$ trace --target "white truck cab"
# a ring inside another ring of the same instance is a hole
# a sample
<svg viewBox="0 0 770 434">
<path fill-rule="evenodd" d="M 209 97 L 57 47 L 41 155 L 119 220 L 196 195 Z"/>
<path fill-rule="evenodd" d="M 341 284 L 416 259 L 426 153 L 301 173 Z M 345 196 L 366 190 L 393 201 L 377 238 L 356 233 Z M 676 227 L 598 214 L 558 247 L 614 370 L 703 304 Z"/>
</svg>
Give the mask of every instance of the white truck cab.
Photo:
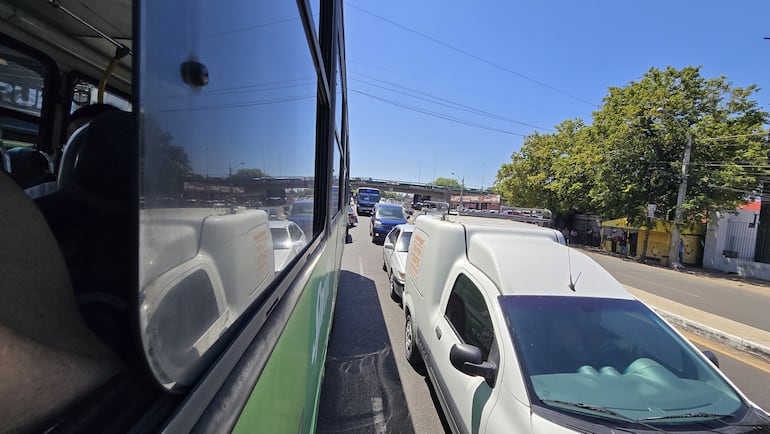
<svg viewBox="0 0 770 434">
<path fill-rule="evenodd" d="M 417 217 L 407 258 L 403 304 L 405 315 L 405 356 L 414 367 L 424 364 L 453 433 L 507 432 L 530 433 L 641 431 L 667 431 L 672 423 L 702 431 L 705 423 L 724 428 L 726 421 L 767 423 L 766 415 L 743 396 L 708 359 L 590 258 L 567 246 L 561 232 L 533 225 L 492 219 L 446 216 L 442 218 Z"/>
</svg>

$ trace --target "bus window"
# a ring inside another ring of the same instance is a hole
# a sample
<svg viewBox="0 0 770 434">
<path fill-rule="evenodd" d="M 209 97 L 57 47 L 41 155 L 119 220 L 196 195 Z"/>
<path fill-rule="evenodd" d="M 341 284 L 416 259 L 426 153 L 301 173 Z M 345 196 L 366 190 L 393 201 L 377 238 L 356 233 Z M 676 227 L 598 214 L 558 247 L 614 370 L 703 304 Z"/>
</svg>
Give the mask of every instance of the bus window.
<svg viewBox="0 0 770 434">
<path fill-rule="evenodd" d="M 141 103 L 141 171 L 140 250 L 142 317 L 140 326 L 146 355 L 155 375 L 168 389 L 188 385 L 205 367 L 206 355 L 251 304 L 259 300 L 276 276 L 267 214 L 256 209 L 268 202 L 289 211 L 293 203 L 314 198 L 317 85 L 315 69 L 295 3 L 241 1 L 224 8 L 216 3 L 199 0 L 171 2 L 148 1 L 140 26 L 145 30 L 145 41 L 155 41 L 141 46 L 143 57 L 138 99 Z M 179 285 L 194 286 L 206 279 L 186 280 L 199 270 L 211 280 L 212 297 L 191 300 L 185 291 L 174 290 Z M 184 80 L 180 73 L 180 67 L 207 68 L 209 81 Z M 181 16 L 207 17 L 193 35 Z M 308 243 L 313 237 L 313 210 L 302 218 Z M 192 321 L 168 320 L 191 315 L 205 323 L 204 329 L 189 326 Z M 283 189 L 288 193 L 282 203 L 275 203 L 274 190 Z M 183 349 L 164 344 L 170 339 L 190 343 Z"/>
<path fill-rule="evenodd" d="M 70 109 L 70 114 L 79 108 L 98 103 L 98 84 L 86 79 L 76 78 L 73 82 L 71 91 L 72 95 L 73 103 Z M 103 96 L 103 103 L 111 105 L 123 111 L 132 111 L 132 105 L 128 99 L 106 89 Z"/>
<path fill-rule="evenodd" d="M 46 69 L 41 61 L 2 44 L 0 44 L 0 107 L 20 112 L 40 118 L 43 105 L 43 91 L 46 74 Z"/>
<path fill-rule="evenodd" d="M 39 185 L 51 182 L 54 177 L 53 158 L 41 148 L 40 137 L 40 119 L 42 115 L 45 82 L 54 75 L 53 68 L 48 66 L 42 55 L 37 58 L 32 50 L 22 52 L 22 46 L 18 50 L 5 45 L 4 40 L 0 40 L 0 112 L 0 169 L 10 174 L 14 181 L 30 195 Z"/>
</svg>

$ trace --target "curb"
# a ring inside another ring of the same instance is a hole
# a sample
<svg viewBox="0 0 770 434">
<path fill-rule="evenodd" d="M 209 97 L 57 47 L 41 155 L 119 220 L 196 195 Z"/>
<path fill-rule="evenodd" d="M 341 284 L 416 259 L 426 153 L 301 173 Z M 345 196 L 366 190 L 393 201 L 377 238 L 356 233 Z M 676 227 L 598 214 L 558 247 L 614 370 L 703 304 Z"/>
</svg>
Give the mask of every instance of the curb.
<svg viewBox="0 0 770 434">
<path fill-rule="evenodd" d="M 765 346 L 721 331 L 707 326 L 655 307 L 651 306 L 658 314 L 673 325 L 686 330 L 692 333 L 718 342 L 724 345 L 737 350 L 748 353 L 759 358 L 770 364 L 770 347 Z"/>
</svg>

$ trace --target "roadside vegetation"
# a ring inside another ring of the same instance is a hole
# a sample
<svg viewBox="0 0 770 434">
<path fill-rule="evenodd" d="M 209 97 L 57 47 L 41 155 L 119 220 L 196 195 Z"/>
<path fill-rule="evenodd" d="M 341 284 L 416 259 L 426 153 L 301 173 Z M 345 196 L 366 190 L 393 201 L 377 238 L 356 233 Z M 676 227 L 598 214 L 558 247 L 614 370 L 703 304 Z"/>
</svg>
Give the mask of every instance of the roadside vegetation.
<svg viewBox="0 0 770 434">
<path fill-rule="evenodd" d="M 520 150 L 512 154 L 511 161 L 499 169 L 495 189 L 506 202 L 520 206 L 545 207 L 561 213 L 573 209 L 607 218 L 624 216 L 636 224 L 647 219 L 647 203 L 657 204 L 657 217 L 672 219 L 680 182 L 684 150 L 689 136 L 692 142 L 692 153 L 688 167 L 688 183 L 686 200 L 683 206 L 686 219 L 705 218 L 711 210 L 730 210 L 759 194 L 770 173 L 768 162 L 770 147 L 767 126 L 769 116 L 751 97 L 759 90 L 755 85 L 736 87 L 724 77 L 704 78 L 699 67 L 669 68 L 662 70 L 651 68 L 637 81 L 632 81 L 624 87 L 610 87 L 600 107 L 593 113 L 591 125 L 580 119 L 566 120 L 556 126 L 556 133 L 529 135 Z"/>
</svg>

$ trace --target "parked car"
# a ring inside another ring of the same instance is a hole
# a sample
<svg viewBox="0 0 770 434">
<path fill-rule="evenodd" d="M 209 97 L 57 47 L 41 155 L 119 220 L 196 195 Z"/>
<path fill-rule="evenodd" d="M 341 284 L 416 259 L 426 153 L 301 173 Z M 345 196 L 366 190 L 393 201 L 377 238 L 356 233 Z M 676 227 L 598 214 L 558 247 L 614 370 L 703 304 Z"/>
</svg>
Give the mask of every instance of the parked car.
<svg viewBox="0 0 770 434">
<path fill-rule="evenodd" d="M 302 230 L 308 238 L 312 237 L 313 231 L 312 224 L 313 226 L 313 220 L 314 204 L 313 200 L 299 200 L 292 203 L 287 214 L 287 219 L 296 223 Z"/>
<path fill-rule="evenodd" d="M 770 428 L 770 417 L 743 395 L 715 365 L 716 358 L 700 351 L 653 311 L 631 294 L 605 270 L 587 256 L 564 245 L 564 238 L 556 231 L 522 223 L 505 225 L 460 223 L 422 216 L 417 218 L 408 255 L 403 302 L 405 318 L 405 355 L 412 365 L 424 364 L 452 432 L 566 433 L 571 432 L 767 432 Z"/>
<path fill-rule="evenodd" d="M 272 240 L 273 250 L 275 262 L 275 271 L 277 272 L 283 269 L 302 249 L 306 244 L 306 238 L 304 233 L 300 227 L 294 222 L 286 220 L 270 220 L 269 224 Z"/>
<path fill-rule="evenodd" d="M 406 259 L 414 225 L 410 224 L 402 224 L 396 226 L 389 232 L 384 241 L 383 246 L 383 268 L 388 274 L 390 285 L 391 297 L 400 300 L 402 296 L 405 279 Z"/>
<path fill-rule="evenodd" d="M 399 205 L 384 203 L 377 203 L 374 207 L 370 222 L 370 229 L 369 233 L 372 238 L 372 243 L 377 243 L 387 235 L 394 226 L 407 223 L 406 215 L 403 206 Z"/>
</svg>

